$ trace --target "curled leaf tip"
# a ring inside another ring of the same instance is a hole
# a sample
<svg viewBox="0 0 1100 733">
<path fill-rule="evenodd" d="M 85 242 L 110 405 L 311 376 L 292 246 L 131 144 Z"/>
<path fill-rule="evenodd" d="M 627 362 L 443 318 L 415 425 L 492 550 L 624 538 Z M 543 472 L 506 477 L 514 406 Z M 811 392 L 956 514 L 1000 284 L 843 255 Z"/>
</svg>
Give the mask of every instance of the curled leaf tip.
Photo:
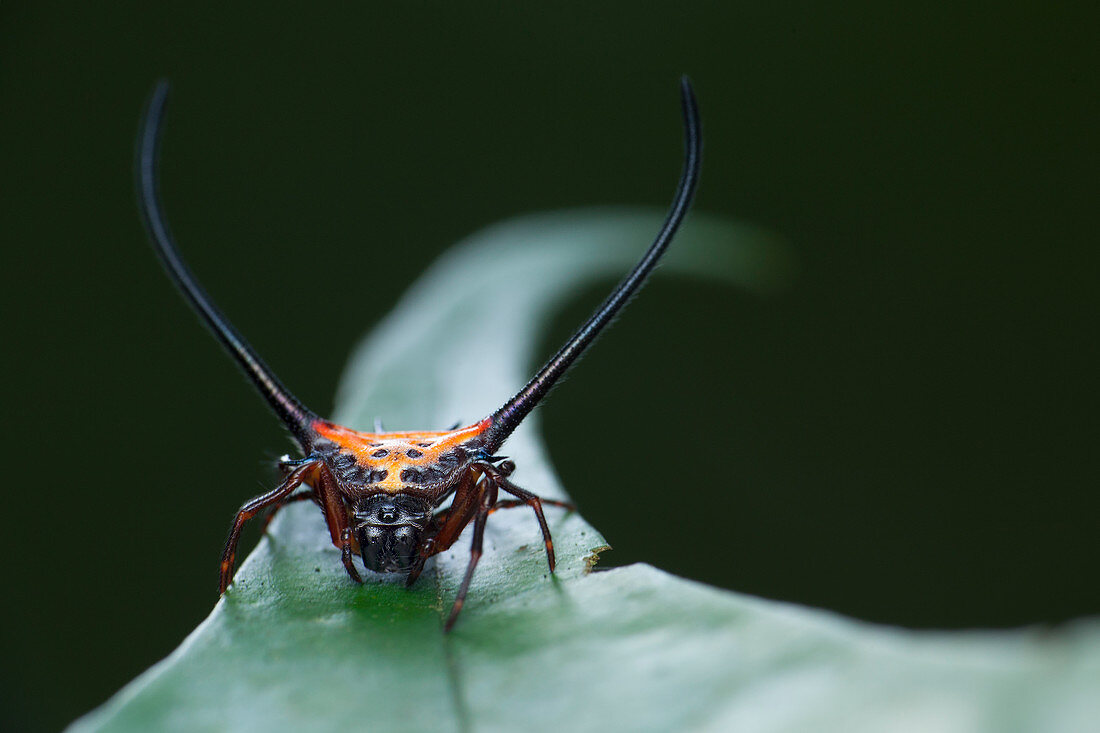
<svg viewBox="0 0 1100 733">
<path fill-rule="evenodd" d="M 595 570 L 595 567 L 599 560 L 600 553 L 614 549 L 609 545 L 605 544 L 591 549 L 590 553 L 584 558 L 585 566 L 584 573 L 587 575 Z"/>
</svg>

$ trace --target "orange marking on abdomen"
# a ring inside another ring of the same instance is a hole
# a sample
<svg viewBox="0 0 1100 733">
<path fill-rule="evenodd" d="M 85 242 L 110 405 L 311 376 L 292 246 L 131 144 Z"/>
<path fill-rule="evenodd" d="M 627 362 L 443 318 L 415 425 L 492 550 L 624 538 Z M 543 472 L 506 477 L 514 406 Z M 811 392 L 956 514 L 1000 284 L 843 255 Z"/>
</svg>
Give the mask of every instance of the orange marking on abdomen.
<svg viewBox="0 0 1100 733">
<path fill-rule="evenodd" d="M 357 454 L 363 452 L 368 454 L 384 443 L 398 444 L 408 443 L 426 453 L 430 451 L 441 452 L 481 435 L 490 425 L 491 419 L 487 418 L 477 423 L 451 431 L 419 431 L 374 433 L 362 432 L 324 421 L 315 421 L 312 426 L 317 433 L 345 449 Z M 418 443 L 429 443 L 430 447 L 415 446 Z"/>
<path fill-rule="evenodd" d="M 357 431 L 325 421 L 315 421 L 312 427 L 320 435 L 354 456 L 359 465 L 375 470 L 387 470 L 386 478 L 371 485 L 375 489 L 390 493 L 401 491 L 407 484 L 400 479 L 403 469 L 430 466 L 438 462 L 441 455 L 449 450 L 481 435 L 490 426 L 491 420 L 487 418 L 480 422 L 451 431 L 422 431 L 371 433 Z"/>
</svg>

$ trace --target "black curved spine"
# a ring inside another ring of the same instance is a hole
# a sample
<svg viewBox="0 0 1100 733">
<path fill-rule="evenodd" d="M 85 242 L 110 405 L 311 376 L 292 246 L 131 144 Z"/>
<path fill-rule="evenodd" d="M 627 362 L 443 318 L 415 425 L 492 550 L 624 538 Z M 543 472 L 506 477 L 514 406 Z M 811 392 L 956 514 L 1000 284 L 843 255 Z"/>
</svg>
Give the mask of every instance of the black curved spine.
<svg viewBox="0 0 1100 733">
<path fill-rule="evenodd" d="M 667 248 L 689 209 L 698 181 L 701 162 L 702 136 L 696 100 L 690 81 L 683 76 L 681 84 L 685 152 L 682 172 L 670 211 L 656 238 L 639 262 L 592 315 L 574 334 L 569 340 L 516 395 L 490 416 L 491 423 L 485 434 L 486 447 L 489 452 L 495 452 L 520 423 L 550 391 L 554 385 L 584 352 L 644 282 Z"/>
<path fill-rule="evenodd" d="M 155 86 L 142 119 L 136 152 L 137 186 L 142 219 L 154 249 L 170 277 L 205 324 L 241 368 L 294 437 L 303 451 L 308 450 L 313 434 L 310 425 L 317 417 L 291 394 L 219 310 L 198 283 L 178 252 L 164 216 L 159 194 L 158 165 L 162 121 L 170 84 L 162 80 Z"/>
</svg>

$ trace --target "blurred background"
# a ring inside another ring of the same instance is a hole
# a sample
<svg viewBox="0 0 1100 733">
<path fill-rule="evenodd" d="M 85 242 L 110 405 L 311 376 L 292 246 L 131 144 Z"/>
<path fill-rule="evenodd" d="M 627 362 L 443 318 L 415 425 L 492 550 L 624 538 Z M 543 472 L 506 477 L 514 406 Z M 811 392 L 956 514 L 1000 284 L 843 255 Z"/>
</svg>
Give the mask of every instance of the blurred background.
<svg viewBox="0 0 1100 733">
<path fill-rule="evenodd" d="M 565 486 L 614 547 L 603 564 L 642 561 L 725 588 L 827 608 L 863 619 L 917 627 L 999 627 L 1059 621 L 1100 612 L 1100 475 L 1094 454 L 1098 415 L 1095 23 L 1072 6 L 968 3 L 930 10 L 925 3 L 556 4 L 552 7 L 434 4 L 340 7 L 41 3 L 0 5 L 0 117 L 5 409 L 8 455 L 3 543 L 5 601 L 0 629 L 0 730 L 57 730 L 173 649 L 216 601 L 215 566 L 233 511 L 273 479 L 268 461 L 288 448 L 279 426 L 172 290 L 143 238 L 132 191 L 131 154 L 140 109 L 157 77 L 174 83 L 164 142 L 162 185 L 171 224 L 196 273 L 242 331 L 304 402 L 325 414 L 350 349 L 442 250 L 481 227 L 523 212 L 602 204 L 667 205 L 679 167 L 678 75 L 693 77 L 708 137 L 698 209 L 764 227 L 788 241 L 798 269 L 788 289 L 767 297 L 659 276 L 541 412 L 549 447 Z M 698 454 L 691 476 L 679 476 L 619 441 L 591 441 L 642 426 L 691 442 Z M 541 361 L 602 297 L 609 284 L 579 294 L 546 334 Z"/>
</svg>

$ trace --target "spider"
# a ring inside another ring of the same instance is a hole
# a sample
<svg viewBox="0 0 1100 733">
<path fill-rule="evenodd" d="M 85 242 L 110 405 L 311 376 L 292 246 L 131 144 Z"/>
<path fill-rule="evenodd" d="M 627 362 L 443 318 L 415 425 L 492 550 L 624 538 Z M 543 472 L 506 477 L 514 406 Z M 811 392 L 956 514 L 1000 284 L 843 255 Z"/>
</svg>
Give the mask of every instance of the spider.
<svg viewBox="0 0 1100 733">
<path fill-rule="evenodd" d="M 163 80 L 156 85 L 143 116 L 137 147 L 137 184 L 142 218 L 153 247 L 170 277 L 197 314 L 248 377 L 290 433 L 302 457 L 278 459 L 283 481 L 275 488 L 246 502 L 236 514 L 221 558 L 219 593 L 224 595 L 233 578 L 239 536 L 245 523 L 267 508 L 267 522 L 277 510 L 293 501 L 313 500 L 322 510 L 333 545 L 340 551 L 344 569 L 355 582 L 363 582 L 353 558 L 358 553 L 367 569 L 382 573 L 405 573 L 407 587 L 419 577 L 428 559 L 450 548 L 472 521 L 473 528 L 469 562 L 443 630 L 450 631 L 462 609 L 472 577 L 481 556 L 486 519 L 496 510 L 524 506 L 532 508 L 540 528 L 551 573 L 555 566 L 553 543 L 543 510 L 544 505 L 573 509 L 568 503 L 544 499 L 512 483 L 513 462 L 496 454 L 506 440 L 641 286 L 667 248 L 689 208 L 697 183 L 701 157 L 701 130 L 694 92 L 686 77 L 680 81 L 684 131 L 684 163 L 673 202 L 662 228 L 642 258 L 591 316 L 521 390 L 498 409 L 476 423 L 448 430 L 413 432 L 358 431 L 319 417 L 295 398 L 217 308 L 184 263 L 168 229 L 158 191 L 159 142 L 169 84 Z"/>
</svg>

